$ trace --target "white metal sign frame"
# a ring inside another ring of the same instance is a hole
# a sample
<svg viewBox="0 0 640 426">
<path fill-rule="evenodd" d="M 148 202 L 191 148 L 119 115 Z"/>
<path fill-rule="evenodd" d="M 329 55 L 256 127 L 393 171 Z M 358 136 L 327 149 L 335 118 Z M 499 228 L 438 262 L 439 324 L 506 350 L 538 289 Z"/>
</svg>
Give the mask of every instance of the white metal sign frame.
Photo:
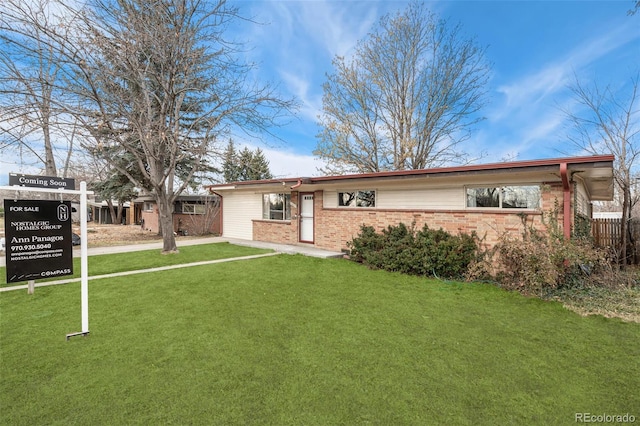
<svg viewBox="0 0 640 426">
<path fill-rule="evenodd" d="M 87 185 L 83 180 L 80 184 L 80 190 L 53 189 L 18 186 L 0 186 L 0 190 L 27 192 L 33 192 L 63 194 L 80 195 L 80 220 L 81 254 L 81 319 L 82 331 L 65 335 L 67 340 L 73 336 L 81 335 L 85 336 L 89 334 L 88 297 L 88 257 L 87 234 L 87 195 L 93 194 L 93 191 L 87 191 Z"/>
</svg>

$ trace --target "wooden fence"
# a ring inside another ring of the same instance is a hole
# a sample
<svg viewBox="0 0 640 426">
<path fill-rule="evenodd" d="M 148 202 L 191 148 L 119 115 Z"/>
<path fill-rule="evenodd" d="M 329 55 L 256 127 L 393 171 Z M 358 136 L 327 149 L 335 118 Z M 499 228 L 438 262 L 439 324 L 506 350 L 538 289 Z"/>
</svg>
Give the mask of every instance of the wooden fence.
<svg viewBox="0 0 640 426">
<path fill-rule="evenodd" d="M 591 233 L 595 245 L 599 247 L 615 249 L 618 253 L 622 238 L 622 219 L 593 219 L 591 222 Z M 628 229 L 628 241 L 627 250 L 628 262 L 636 264 L 640 263 L 640 219 L 630 219 Z"/>
</svg>

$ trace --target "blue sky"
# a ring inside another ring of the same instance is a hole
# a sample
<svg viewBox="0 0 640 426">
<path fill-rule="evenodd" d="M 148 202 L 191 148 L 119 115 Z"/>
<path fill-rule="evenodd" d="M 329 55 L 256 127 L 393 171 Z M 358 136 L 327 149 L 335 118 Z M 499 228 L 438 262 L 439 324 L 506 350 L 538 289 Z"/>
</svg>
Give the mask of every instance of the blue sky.
<svg viewBox="0 0 640 426">
<path fill-rule="evenodd" d="M 506 158 L 519 160 L 540 159 L 580 153 L 566 143 L 565 121 L 559 107 L 572 106 L 567 88 L 576 74 L 583 84 L 611 85 L 616 90 L 629 89 L 631 77 L 640 71 L 640 13 L 629 17 L 626 12 L 634 5 L 632 0 L 608 0 L 604 1 L 439 1 L 426 3 L 432 11 L 452 24 L 460 23 L 465 33 L 487 48 L 486 56 L 492 67 L 489 89 L 489 102 L 482 112 L 487 119 L 477 126 L 463 149 L 472 154 L 487 153 L 481 162 L 497 162 Z M 264 24 L 258 25 L 244 22 L 234 29 L 235 38 L 246 42 L 248 60 L 258 63 L 257 78 L 277 84 L 285 97 L 294 96 L 302 103 L 297 117 L 277 132 L 282 140 L 236 140 L 241 144 L 262 148 L 270 162 L 271 170 L 277 177 L 312 176 L 321 174 L 316 169 L 322 164 L 312 156 L 319 130 L 315 121 L 321 111 L 322 86 L 332 69 L 331 60 L 337 55 L 349 56 L 357 42 L 365 37 L 382 15 L 403 10 L 408 3 L 404 1 L 295 0 L 291 1 L 236 1 L 242 14 Z M 9 172 L 35 173 L 32 169 L 0 160 L 0 184 L 5 184 Z"/>
<path fill-rule="evenodd" d="M 486 56 L 492 64 L 492 75 L 489 84 L 489 102 L 482 112 L 486 119 L 475 130 L 464 146 L 466 151 L 475 154 L 486 152 L 482 162 L 495 162 L 507 158 L 521 160 L 548 158 L 580 153 L 566 144 L 566 124 L 559 107 L 570 107 L 572 102 L 567 86 L 577 76 L 583 84 L 611 85 L 616 89 L 629 88 L 631 77 L 640 70 L 640 13 L 629 17 L 626 12 L 634 5 L 631 0 L 619 1 L 441 1 L 428 3 L 430 9 L 451 24 L 460 23 L 468 36 L 475 37 L 478 44 L 487 47 Z M 303 103 L 297 118 L 278 132 L 286 142 L 250 143 L 265 150 L 273 171 L 276 176 L 299 176 L 318 175 L 316 168 L 320 163 L 312 157 L 318 131 L 316 119 L 321 110 L 322 84 L 333 70 L 331 60 L 336 55 L 349 56 L 358 40 L 363 39 L 382 15 L 405 9 L 405 1 L 241 1 L 241 12 L 267 24 L 251 27 L 243 35 L 251 47 L 250 58 L 258 62 L 261 77 L 279 83 L 283 93 L 295 96 Z"/>
</svg>

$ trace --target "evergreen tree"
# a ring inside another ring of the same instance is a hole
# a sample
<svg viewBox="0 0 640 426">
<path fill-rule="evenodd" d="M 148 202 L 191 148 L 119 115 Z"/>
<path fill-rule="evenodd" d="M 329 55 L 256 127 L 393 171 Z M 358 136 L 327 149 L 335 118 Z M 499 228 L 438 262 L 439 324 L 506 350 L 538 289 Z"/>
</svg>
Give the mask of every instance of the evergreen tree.
<svg viewBox="0 0 640 426">
<path fill-rule="evenodd" d="M 263 151 L 259 147 L 253 154 L 251 165 L 251 169 L 254 174 L 252 180 L 272 179 L 273 176 L 269 168 L 269 162 L 264 155 Z"/>
<path fill-rule="evenodd" d="M 229 140 L 228 144 L 223 157 L 223 177 L 225 182 L 234 182 L 240 180 L 238 164 L 238 157 L 233 140 Z"/>
<path fill-rule="evenodd" d="M 223 177 L 225 182 L 230 182 L 256 180 L 270 179 L 274 178 L 269 169 L 269 162 L 264 155 L 263 151 L 258 147 L 254 152 L 245 146 L 240 152 L 236 151 L 233 141 L 230 141 L 225 151 L 223 158 Z"/>
<path fill-rule="evenodd" d="M 253 174 L 251 170 L 253 155 L 252 151 L 245 147 L 239 152 L 237 159 L 237 163 L 239 178 L 238 180 L 243 181 L 253 180 Z"/>
</svg>

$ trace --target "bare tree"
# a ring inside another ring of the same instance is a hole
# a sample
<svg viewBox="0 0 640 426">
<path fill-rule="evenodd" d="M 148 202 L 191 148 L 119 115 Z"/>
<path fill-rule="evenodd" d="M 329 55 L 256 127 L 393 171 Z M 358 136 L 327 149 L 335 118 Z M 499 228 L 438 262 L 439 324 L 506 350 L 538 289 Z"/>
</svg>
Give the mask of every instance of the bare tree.
<svg viewBox="0 0 640 426">
<path fill-rule="evenodd" d="M 60 87 L 61 67 L 60 52 L 51 42 L 44 28 L 56 26 L 63 29 L 61 22 L 52 11 L 47 0 L 35 0 L 27 2 L 16 0 L 6 0 L 0 7 L 0 151 L 25 152 L 24 160 L 35 159 L 34 164 L 40 164 L 47 176 L 66 175 L 76 135 L 73 119 L 64 113 L 57 103 L 61 94 Z M 61 154 L 57 159 L 57 150 Z M 62 172 L 58 169 L 62 165 Z"/>
<path fill-rule="evenodd" d="M 466 155 L 458 150 L 459 144 L 468 138 L 470 129 L 483 118 L 477 114 L 483 105 L 490 68 L 484 59 L 484 49 L 477 46 L 473 39 L 464 39 L 460 25 L 449 27 L 446 21 L 439 19 L 422 4 L 412 2 L 402 14 L 384 16 L 369 37 L 358 44 L 351 60 L 336 56 L 333 61 L 335 70 L 324 85 L 323 110 L 319 120 L 323 129 L 314 153 L 328 163 L 327 170 L 338 173 L 347 171 L 366 172 L 432 167 L 454 162 L 465 162 Z"/>
<path fill-rule="evenodd" d="M 640 73 L 631 79 L 630 89 L 625 93 L 617 93 L 609 86 L 602 89 L 596 85 L 588 86 L 582 85 L 577 77 L 570 88 L 577 103 L 583 108 L 578 111 L 564 110 L 574 130 L 568 137 L 576 148 L 594 154 L 615 154 L 614 181 L 622 199 L 622 240 L 619 252 L 622 261 L 627 262 L 628 225 L 634 204 L 638 201 L 637 196 L 632 190 L 636 182 L 638 161 L 640 154 L 640 112 L 637 105 L 640 94 L 638 85 Z"/>
<path fill-rule="evenodd" d="M 172 220 L 173 204 L 177 196 L 188 186 L 195 175 L 207 165 L 206 158 L 219 142 L 238 129 L 253 134 L 266 130 L 295 106 L 293 101 L 281 99 L 272 87 L 260 85 L 250 79 L 254 66 L 241 60 L 242 46 L 229 41 L 224 37 L 225 31 L 232 22 L 243 21 L 236 8 L 228 6 L 225 0 L 90 0 L 80 9 L 67 8 L 64 13 L 69 16 L 70 30 L 65 32 L 53 27 L 41 27 L 62 58 L 67 112 L 79 120 L 84 130 L 83 147 L 102 158 L 131 181 L 137 187 L 149 191 L 157 201 L 164 253 L 177 251 Z M 125 153 L 132 160 L 126 164 L 119 161 Z"/>
</svg>

